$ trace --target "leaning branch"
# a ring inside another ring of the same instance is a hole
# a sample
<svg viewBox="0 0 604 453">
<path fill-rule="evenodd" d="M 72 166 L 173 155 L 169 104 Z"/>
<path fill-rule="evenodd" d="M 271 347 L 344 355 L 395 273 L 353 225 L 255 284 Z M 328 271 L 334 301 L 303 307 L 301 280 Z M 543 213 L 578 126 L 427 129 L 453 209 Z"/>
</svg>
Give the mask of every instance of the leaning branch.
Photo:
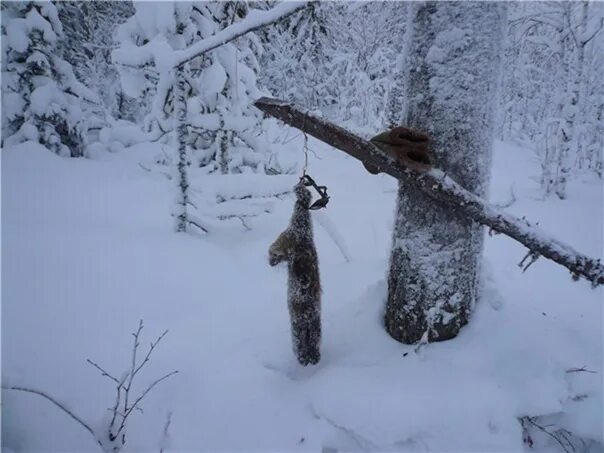
<svg viewBox="0 0 604 453">
<path fill-rule="evenodd" d="M 85 422 L 72 411 L 63 404 L 47 394 L 45 392 L 30 388 L 18 386 L 2 386 L 2 389 L 18 391 L 30 393 L 38 395 L 50 401 L 68 415 L 79 424 L 88 431 L 103 450 L 104 452 L 104 448 L 102 443 L 97 435 L 88 423 Z"/>
<path fill-rule="evenodd" d="M 226 28 L 212 36 L 175 53 L 175 62 L 174 67 L 178 67 L 197 57 L 245 34 L 271 24 L 300 10 L 307 5 L 307 2 L 284 2 L 278 4 L 271 9 L 266 11 L 259 11 L 255 10 L 251 11 L 245 19 Z"/>
<path fill-rule="evenodd" d="M 459 212 L 475 221 L 512 238 L 526 246 L 534 256 L 543 256 L 569 269 L 573 277 L 584 277 L 595 286 L 604 284 L 604 267 L 599 259 L 594 259 L 580 253 L 524 220 L 508 214 L 492 206 L 479 197 L 466 190 L 443 172 L 435 168 L 425 172 L 408 167 L 392 158 L 370 142 L 330 122 L 312 115 L 298 107 L 281 100 L 263 97 L 255 102 L 255 106 L 264 112 L 330 145 L 343 151 L 361 161 L 378 167 L 386 173 L 400 180 L 404 180 L 427 194 L 433 199 L 453 207 Z"/>
</svg>

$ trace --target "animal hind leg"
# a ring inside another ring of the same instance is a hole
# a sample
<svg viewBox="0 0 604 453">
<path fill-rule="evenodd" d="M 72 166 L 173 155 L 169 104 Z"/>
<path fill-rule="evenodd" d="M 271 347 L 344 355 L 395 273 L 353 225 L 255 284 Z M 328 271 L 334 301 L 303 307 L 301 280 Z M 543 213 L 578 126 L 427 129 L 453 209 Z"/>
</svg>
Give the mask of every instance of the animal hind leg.
<svg viewBox="0 0 604 453">
<path fill-rule="evenodd" d="M 308 364 L 309 363 L 313 365 L 319 363 L 321 356 L 320 352 L 321 336 L 321 323 L 320 316 L 314 312 L 309 318 L 306 325 L 306 338 Z"/>
</svg>

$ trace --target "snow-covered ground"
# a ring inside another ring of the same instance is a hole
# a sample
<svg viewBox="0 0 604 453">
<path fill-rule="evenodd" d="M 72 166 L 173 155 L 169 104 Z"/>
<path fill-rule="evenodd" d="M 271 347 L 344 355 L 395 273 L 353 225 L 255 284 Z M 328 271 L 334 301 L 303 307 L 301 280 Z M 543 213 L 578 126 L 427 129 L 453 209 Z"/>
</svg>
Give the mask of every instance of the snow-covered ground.
<svg viewBox="0 0 604 453">
<path fill-rule="evenodd" d="M 173 186 L 163 174 L 143 170 L 138 164 L 151 162 L 158 145 L 138 145 L 91 160 L 61 158 L 30 142 L 2 151 L 2 383 L 43 389 L 97 427 L 105 419 L 116 394 L 111 382 L 85 362 L 88 357 L 118 376 L 128 369 L 132 336 L 140 318 L 144 319 L 143 347 L 166 329 L 170 330 L 140 375 L 139 390 L 164 373 L 176 369 L 180 373 L 159 384 L 143 401 L 144 412 L 132 415 L 126 446 L 127 451 L 159 451 L 160 441 L 173 451 L 523 451 L 522 432 L 518 416 L 562 413 L 555 422 L 578 435 L 602 442 L 602 292 L 583 281 L 573 282 L 567 270 L 541 258 L 525 274 L 516 266 L 526 252 L 522 246 L 503 236 L 487 237 L 485 251 L 485 291 L 470 323 L 455 340 L 416 348 L 395 342 L 382 330 L 381 319 L 395 198 L 395 181 L 387 176 L 368 175 L 359 162 L 311 140 L 310 175 L 330 188 L 331 202 L 314 226 L 323 286 L 323 359 L 316 368 L 299 369 L 291 352 L 286 297 L 286 269 L 267 266 L 267 247 L 288 222 L 293 198 L 276 199 L 269 213 L 255 220 L 251 232 L 233 222 L 207 236 L 174 234 L 169 214 Z M 494 159 L 491 196 L 493 203 L 507 203 L 512 186 L 516 201 L 506 210 L 529 219 L 588 255 L 602 256 L 603 182 L 588 178 L 570 184 L 568 200 L 541 199 L 537 187 L 538 163 L 531 151 L 498 142 Z M 38 396 L 12 391 L 2 391 L 2 445 L 9 450 L 95 451 L 98 447 L 90 435 L 56 407 Z M 335 227 L 351 257 L 348 263 L 322 224 Z M 168 439 L 161 440 L 167 413 L 173 412 Z M 194 175 L 193 182 L 203 193 L 204 175 Z M 595 373 L 566 371 L 584 366 Z"/>
</svg>

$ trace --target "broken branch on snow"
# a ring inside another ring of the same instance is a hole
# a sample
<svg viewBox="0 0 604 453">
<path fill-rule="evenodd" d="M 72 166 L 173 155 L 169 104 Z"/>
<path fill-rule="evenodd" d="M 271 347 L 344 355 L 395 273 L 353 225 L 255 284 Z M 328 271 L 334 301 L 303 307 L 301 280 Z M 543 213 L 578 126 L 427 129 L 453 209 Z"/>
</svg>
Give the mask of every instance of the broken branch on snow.
<svg viewBox="0 0 604 453">
<path fill-rule="evenodd" d="M 534 256 L 542 256 L 567 268 L 573 276 L 580 276 L 590 281 L 593 286 L 604 284 L 604 266 L 599 259 L 594 259 L 582 254 L 527 222 L 493 207 L 485 201 L 462 187 L 441 170 L 434 168 L 428 171 L 422 171 L 407 166 L 391 157 L 370 142 L 349 131 L 326 120 L 317 117 L 286 101 L 264 97 L 255 101 L 255 106 L 262 111 L 330 145 L 343 151 L 361 161 L 378 167 L 384 172 L 400 180 L 405 180 L 424 192 L 436 201 L 455 207 L 457 211 L 475 221 L 512 238 L 526 246 Z"/>
</svg>

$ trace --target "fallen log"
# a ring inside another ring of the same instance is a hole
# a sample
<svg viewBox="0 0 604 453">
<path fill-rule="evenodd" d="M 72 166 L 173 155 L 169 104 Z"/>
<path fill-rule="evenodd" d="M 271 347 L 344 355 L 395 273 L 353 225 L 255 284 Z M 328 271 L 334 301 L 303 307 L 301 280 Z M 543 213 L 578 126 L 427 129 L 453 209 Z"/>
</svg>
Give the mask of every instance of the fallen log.
<svg viewBox="0 0 604 453">
<path fill-rule="evenodd" d="M 599 259 L 595 259 L 582 254 L 548 234 L 528 221 L 503 212 L 462 187 L 441 170 L 436 168 L 425 171 L 405 165 L 401 162 L 395 160 L 372 143 L 347 130 L 314 115 L 288 102 L 277 99 L 262 97 L 255 102 L 255 106 L 262 111 L 354 157 L 362 162 L 378 168 L 397 179 L 407 181 L 427 194 L 432 198 L 455 208 L 459 212 L 479 223 L 488 226 L 492 230 L 510 237 L 521 243 L 528 248 L 532 264 L 540 255 L 565 267 L 570 271 L 573 278 L 583 277 L 592 283 L 593 287 L 604 284 L 604 266 Z"/>
</svg>

